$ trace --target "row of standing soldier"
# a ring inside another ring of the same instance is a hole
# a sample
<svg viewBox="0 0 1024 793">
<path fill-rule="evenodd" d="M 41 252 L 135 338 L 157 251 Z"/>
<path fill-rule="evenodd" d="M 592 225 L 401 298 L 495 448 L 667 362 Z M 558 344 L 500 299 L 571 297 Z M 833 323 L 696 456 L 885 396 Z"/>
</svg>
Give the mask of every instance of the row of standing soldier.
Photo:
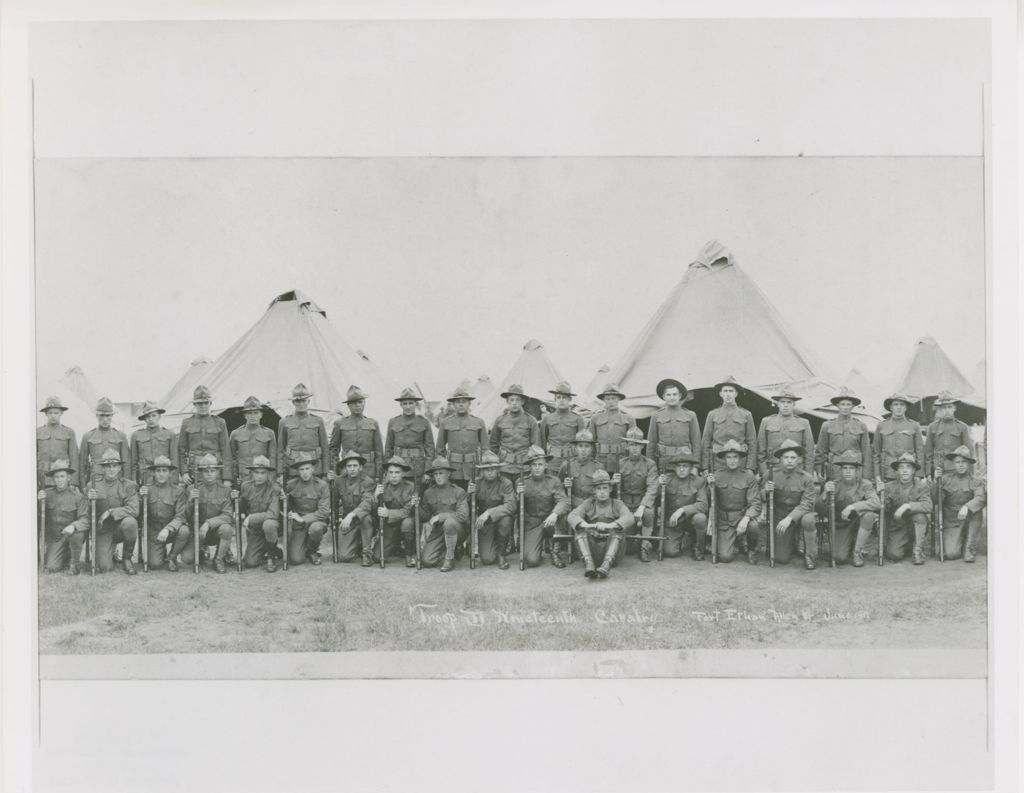
<svg viewBox="0 0 1024 793">
<path fill-rule="evenodd" d="M 276 569 L 276 560 L 319 563 L 319 541 L 336 511 L 341 523 L 331 542 L 334 557 L 372 564 L 402 548 L 411 567 L 418 561 L 447 571 L 460 551 L 469 517 L 459 510 L 459 491 L 484 507 L 472 522 L 496 530 L 495 538 L 472 531 L 471 559 L 504 566 L 513 517 L 507 501 L 513 477 L 530 509 L 521 508 L 529 539 L 520 556 L 526 566 L 538 565 L 546 544 L 554 565 L 565 565 L 555 535 L 574 553 L 574 534 L 555 534 L 566 513 L 595 498 L 603 483 L 594 475 L 605 470 L 632 521 L 640 524 L 639 555 L 646 562 L 655 541 L 663 555 L 676 556 L 683 537 L 674 530 L 682 522 L 698 533 L 711 507 L 696 470 L 710 471 L 718 500 L 719 543 L 712 543 L 712 552 L 727 562 L 741 549 L 754 562 L 758 546 L 760 505 L 766 492 L 776 493 L 768 503 L 782 516 L 768 542 L 771 561 L 789 561 L 791 536 L 810 567 L 817 553 L 809 526 L 819 508 L 809 499 L 805 455 L 812 438 L 808 422 L 792 414 L 796 396 L 784 390 L 774 397 L 780 413 L 766 418 L 755 436 L 752 415 L 735 402 L 742 389 L 730 378 L 717 385 L 724 404 L 710 413 L 702 435 L 695 414 L 681 406 L 687 389 L 673 378 L 659 382 L 657 392 L 666 404 L 652 415 L 649 458 L 641 452 L 648 443 L 618 402 L 625 396 L 612 384 L 601 395 L 606 407 L 591 418 L 590 431 L 571 409 L 572 391 L 566 382 L 552 389 L 556 409 L 537 422 L 523 410 L 524 393 L 515 385 L 502 395 L 509 405 L 489 433 L 481 420 L 469 414 L 470 394 L 458 391 L 448 399 L 453 411 L 441 419 L 436 448 L 429 421 L 415 413 L 419 396 L 409 388 L 397 397 L 403 412 L 389 422 L 385 445 L 376 422 L 363 415 L 366 395 L 354 386 L 348 393 L 349 416 L 337 421 L 329 441 L 323 421 L 307 411 L 311 393 L 301 383 L 293 392 L 294 414 L 282 420 L 278 436 L 260 424 L 263 407 L 254 397 L 245 402 L 246 424 L 228 435 L 222 418 L 210 415 L 211 395 L 202 385 L 195 390 L 196 415 L 186 419 L 178 436 L 158 425 L 163 409 L 147 403 L 141 415 L 148 425 L 134 434 L 130 444 L 108 424 L 112 406 L 100 400 L 98 428 L 85 435 L 80 452 L 89 473 L 79 481 L 100 505 L 100 557 L 117 542 L 124 542 L 127 571 L 138 530 L 138 508 L 121 473 L 134 452 L 137 486 L 158 485 L 147 499 L 158 538 L 168 524 L 175 537 L 167 566 L 174 567 L 178 557 L 198 565 L 198 548 L 188 554 L 178 513 L 167 516 L 180 497 L 170 497 L 179 469 L 199 512 L 197 537 L 215 548 L 211 563 L 220 571 L 228 561 L 235 502 L 240 495 L 248 547 L 237 563 Z M 832 557 L 863 563 L 863 543 L 845 540 L 852 514 L 859 528 L 851 537 L 871 532 L 878 498 L 847 502 L 851 487 L 862 496 L 891 479 L 890 494 L 918 498 L 895 519 L 910 524 L 914 559 L 918 562 L 929 509 L 914 475 L 909 490 L 900 480 L 900 459 L 916 474 L 927 459 L 952 511 L 938 510 L 940 545 L 956 556 L 967 523 L 965 558 L 974 558 L 985 484 L 971 473 L 943 475 L 941 461 L 961 459 L 973 465 L 968 429 L 952 415 L 956 401 L 944 394 L 936 401 L 937 417 L 923 443 L 919 426 L 904 416 L 909 399 L 898 394 L 885 401 L 893 416 L 878 426 L 872 455 L 865 425 L 850 413 L 859 400 L 845 389 L 832 400 L 840 415 L 822 427 L 815 450 L 818 472 L 828 472 L 823 499 L 833 492 L 841 521 L 833 521 Z M 60 452 L 60 438 L 71 432 L 57 422 L 64 407 L 52 399 L 44 409 L 49 421 L 40 433 L 40 458 Z M 288 484 L 292 505 L 283 522 L 271 506 L 275 472 L 282 481 L 285 462 L 297 472 Z M 423 495 L 427 530 L 422 543 L 415 543 L 410 506 Z M 670 506 L 666 529 L 653 537 L 655 499 L 660 485 Z M 884 550 L 894 561 L 907 553 L 900 529 L 893 529 Z M 547 477 L 518 477 L 516 472 L 536 461 L 539 450 Z M 284 553 L 275 550 L 281 523 L 295 523 Z M 873 463 L 879 475 L 874 488 L 858 469 Z M 422 493 L 423 476 L 446 479 Z M 71 433 L 64 478 L 74 469 Z M 674 509 L 677 490 L 693 501 Z M 339 458 L 345 470 L 340 478 L 328 461 Z M 440 477 L 438 460 L 426 469 L 436 449 L 444 458 Z M 155 564 L 167 552 L 145 547 Z M 384 524 L 374 551 L 374 523 Z M 699 556 L 704 542 L 690 541 L 694 556 Z M 226 466 L 235 474 L 222 480 L 217 472 Z M 613 554 L 620 558 L 626 547 L 625 536 Z M 797 463 L 787 465 L 786 442 Z M 54 502 L 67 499 L 57 484 Z M 370 506 L 363 496 L 373 483 Z M 782 457 L 777 470 L 767 460 Z M 108 444 L 96 460 L 97 445 Z M 570 496 L 560 503 L 556 491 Z M 632 526 L 619 525 L 620 536 Z"/>
</svg>

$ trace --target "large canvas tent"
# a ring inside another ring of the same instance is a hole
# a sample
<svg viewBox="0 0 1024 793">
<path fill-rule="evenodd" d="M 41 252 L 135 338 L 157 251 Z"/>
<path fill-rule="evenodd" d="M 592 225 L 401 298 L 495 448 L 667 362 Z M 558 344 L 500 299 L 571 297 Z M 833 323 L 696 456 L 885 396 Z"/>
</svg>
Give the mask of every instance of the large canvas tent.
<svg viewBox="0 0 1024 793">
<path fill-rule="evenodd" d="M 184 404 L 191 399 L 194 388 L 201 383 L 213 364 L 213 360 L 205 356 L 199 356 L 192 361 L 180 377 L 164 396 L 158 404 L 165 406 L 170 404 L 179 405 Z"/>
<path fill-rule="evenodd" d="M 966 378 L 933 337 L 921 337 L 915 344 L 894 390 L 905 394 L 915 400 L 907 414 L 918 421 L 927 422 L 933 418 L 933 404 L 939 392 L 947 390 L 962 401 L 957 413 L 960 418 L 968 423 L 984 423 L 986 410 L 984 396 L 976 392 L 973 384 Z"/>
<path fill-rule="evenodd" d="M 309 408 L 316 414 L 329 417 L 341 407 L 348 387 L 356 384 L 371 396 L 371 406 L 366 414 L 374 415 L 372 404 L 383 405 L 393 399 L 401 388 L 379 370 L 369 359 L 349 346 L 329 321 L 325 311 L 301 291 L 289 291 L 274 298 L 260 319 L 204 372 L 200 382 L 212 391 L 214 412 L 225 417 L 230 427 L 241 424 L 240 409 L 247 397 L 253 394 L 274 411 L 274 416 L 266 416 L 268 425 L 275 426 L 278 418 L 291 412 L 291 391 L 297 383 L 304 383 L 313 393 Z M 169 426 L 179 425 L 192 411 L 192 391 L 163 406 L 169 411 L 164 423 Z"/>
<path fill-rule="evenodd" d="M 539 419 L 541 403 L 550 403 L 551 396 L 548 392 L 560 381 L 564 379 L 548 356 L 543 344 L 534 338 L 525 344 L 519 357 L 498 386 L 480 405 L 475 412 L 490 427 L 505 408 L 505 400 L 499 396 L 513 384 L 522 385 L 526 396 L 526 410 Z"/>
<path fill-rule="evenodd" d="M 828 399 L 837 391 L 834 383 L 787 326 L 761 290 L 739 266 L 730 250 L 713 239 L 700 250 L 684 275 L 617 362 L 613 364 L 602 382 L 616 382 L 627 396 L 622 405 L 639 419 L 646 419 L 662 404 L 654 389 L 662 378 L 674 377 L 682 381 L 692 393 L 688 405 L 703 420 L 709 410 L 721 403 L 712 386 L 730 376 L 747 389 L 739 403 L 753 411 L 756 419 L 774 411 L 769 398 L 778 386 L 787 385 L 801 398 L 796 409 L 818 423 L 828 415 Z"/>
</svg>

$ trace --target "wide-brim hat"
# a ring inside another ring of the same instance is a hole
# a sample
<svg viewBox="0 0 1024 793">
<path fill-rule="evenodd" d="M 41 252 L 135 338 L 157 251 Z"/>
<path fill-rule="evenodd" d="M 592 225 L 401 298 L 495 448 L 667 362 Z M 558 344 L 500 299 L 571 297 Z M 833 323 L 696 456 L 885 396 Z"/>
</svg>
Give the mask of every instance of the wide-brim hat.
<svg viewBox="0 0 1024 793">
<path fill-rule="evenodd" d="M 597 394 L 597 399 L 602 399 L 610 395 L 618 396 L 621 399 L 626 399 L 626 396 L 615 383 L 607 383 L 601 393 Z"/>
<path fill-rule="evenodd" d="M 299 453 L 296 459 L 295 459 L 289 463 L 289 467 L 296 468 L 306 464 L 317 465 L 319 461 L 319 457 L 306 453 Z"/>
<path fill-rule="evenodd" d="M 596 445 L 596 441 L 593 433 L 588 430 L 584 429 L 576 433 L 572 442 L 574 444 L 581 444 Z"/>
<path fill-rule="evenodd" d="M 199 385 L 194 389 L 193 394 L 192 403 L 194 404 L 198 402 L 212 402 L 212 393 L 205 385 Z"/>
<path fill-rule="evenodd" d="M 519 396 L 525 399 L 526 396 L 522 385 L 518 384 L 513 384 L 508 387 L 508 389 L 500 394 L 500 398 L 506 399 L 513 395 Z"/>
<path fill-rule="evenodd" d="M 441 457 L 437 457 L 425 471 L 426 474 L 431 474 L 437 471 L 446 470 L 444 471 L 452 472 L 456 470 L 452 464 L 447 458 Z"/>
<path fill-rule="evenodd" d="M 100 459 L 97 463 L 102 466 L 111 465 L 123 465 L 124 463 L 119 454 L 112 449 L 107 449 L 102 455 Z"/>
<path fill-rule="evenodd" d="M 151 464 L 146 469 L 152 471 L 158 468 L 166 468 L 172 470 L 179 470 L 168 457 L 162 455 L 156 457 Z"/>
<path fill-rule="evenodd" d="M 258 398 L 254 396 L 249 396 L 244 402 L 242 408 L 242 412 L 245 413 L 259 411 L 261 412 L 267 407 L 261 403 Z"/>
<path fill-rule="evenodd" d="M 146 402 L 137 417 L 139 419 L 145 419 L 148 415 L 157 414 L 163 414 L 167 411 L 154 403 Z"/>
<path fill-rule="evenodd" d="M 386 469 L 390 467 L 397 467 L 402 469 L 407 472 L 412 470 L 412 466 L 408 464 L 399 456 L 393 456 L 384 462 L 384 468 Z"/>
<path fill-rule="evenodd" d="M 488 451 L 482 454 L 480 460 L 476 465 L 476 469 L 481 470 L 495 468 L 503 468 L 504 464 L 500 460 L 497 455 L 492 452 Z"/>
<path fill-rule="evenodd" d="M 592 485 L 596 488 L 597 486 L 604 485 L 611 486 L 611 478 L 607 471 L 603 469 L 598 469 L 591 474 L 591 479 Z"/>
<path fill-rule="evenodd" d="M 961 401 L 952 395 L 951 391 L 941 391 L 937 396 L 933 403 L 934 408 L 948 405 L 956 405 Z"/>
<path fill-rule="evenodd" d="M 472 401 L 474 398 L 466 388 L 459 386 L 452 394 L 446 398 L 446 402 L 454 402 L 460 400 Z"/>
<path fill-rule="evenodd" d="M 737 441 L 730 439 L 723 446 L 715 455 L 718 458 L 723 458 L 730 453 L 737 453 L 744 457 L 748 456 L 748 451 L 746 446 L 737 442 Z"/>
<path fill-rule="evenodd" d="M 954 461 L 957 457 L 962 458 L 969 463 L 976 463 L 976 459 L 971 456 L 970 451 L 967 446 L 963 445 L 953 451 L 944 455 L 946 460 Z"/>
<path fill-rule="evenodd" d="M 838 406 L 839 402 L 846 400 L 853 402 L 853 406 L 861 405 L 861 399 L 855 395 L 853 391 L 847 388 L 842 388 L 839 393 L 830 399 L 830 403 L 835 406 Z"/>
<path fill-rule="evenodd" d="M 423 401 L 423 397 L 418 394 L 411 388 L 406 387 L 402 390 L 399 395 L 394 401 L 398 402 L 409 401 Z"/>
<path fill-rule="evenodd" d="M 859 467 L 863 467 L 863 462 L 860 453 L 853 450 L 847 450 L 834 457 L 832 460 L 832 464 L 836 466 L 852 465 Z"/>
<path fill-rule="evenodd" d="M 918 462 L 915 456 L 909 453 L 905 453 L 900 456 L 890 464 L 890 468 L 895 471 L 898 470 L 899 464 L 910 464 L 914 466 L 915 470 L 920 470 L 921 466 Z"/>
<path fill-rule="evenodd" d="M 526 457 L 523 461 L 523 465 L 528 465 L 539 458 L 549 462 L 554 459 L 553 455 L 546 453 L 543 449 L 538 446 L 531 446 L 527 451 Z"/>
<path fill-rule="evenodd" d="M 354 402 L 366 400 L 369 395 L 364 392 L 357 386 L 351 386 L 348 390 L 344 404 L 349 404 Z"/>
<path fill-rule="evenodd" d="M 98 415 L 113 415 L 115 411 L 114 405 L 110 399 L 106 397 L 101 397 L 98 402 L 94 412 Z"/>
<path fill-rule="evenodd" d="M 773 453 L 773 457 L 780 458 L 786 451 L 793 451 L 799 454 L 802 458 L 806 458 L 807 454 L 807 450 L 797 442 L 787 438 Z"/>
<path fill-rule="evenodd" d="M 262 470 L 273 471 L 274 469 L 267 457 L 263 455 L 257 455 L 253 460 L 251 464 L 246 466 L 246 470 Z"/>
<path fill-rule="evenodd" d="M 576 396 L 576 394 L 572 392 L 570 384 L 566 381 L 561 381 L 556 384 L 555 388 L 548 391 L 548 393 L 555 395 L 562 395 L 570 397 Z"/>
<path fill-rule="evenodd" d="M 792 390 L 787 387 L 783 387 L 775 394 L 771 396 L 771 401 L 777 402 L 783 399 L 787 399 L 796 402 L 800 399 Z"/>
<path fill-rule="evenodd" d="M 208 454 L 200 458 L 197 462 L 196 467 L 198 470 L 223 468 L 223 464 L 219 462 L 215 456 Z"/>
<path fill-rule="evenodd" d="M 46 473 L 51 475 L 62 471 L 72 474 L 75 473 L 75 469 L 71 467 L 69 461 L 65 460 L 57 460 L 47 469 Z"/>
<path fill-rule="evenodd" d="M 48 398 L 43 408 L 39 409 L 41 413 L 45 413 L 51 409 L 58 409 L 65 413 L 69 409 L 61 403 L 59 397 L 54 396 Z"/>
<path fill-rule="evenodd" d="M 339 455 L 339 462 L 344 464 L 350 460 L 357 460 L 364 465 L 367 463 L 367 458 L 358 451 L 353 449 Z"/>
<path fill-rule="evenodd" d="M 891 412 L 892 403 L 896 401 L 900 401 L 904 403 L 909 407 L 914 401 L 908 396 L 904 394 L 896 393 L 883 400 L 883 407 L 885 411 Z"/>
<path fill-rule="evenodd" d="M 621 440 L 627 444 L 632 443 L 644 445 L 650 442 L 646 439 L 645 439 L 643 431 L 639 427 L 635 427 L 628 430 Z"/>
<path fill-rule="evenodd" d="M 659 398 L 663 400 L 663 392 L 669 387 L 674 386 L 680 391 L 681 399 L 685 399 L 688 394 L 688 390 L 682 382 L 673 378 L 665 378 L 658 383 L 656 387 L 656 393 Z"/>
<path fill-rule="evenodd" d="M 291 401 L 294 402 L 298 400 L 309 400 L 314 394 L 304 383 L 298 383 L 293 389 L 291 396 Z"/>
<path fill-rule="evenodd" d="M 700 462 L 697 457 L 691 454 L 681 453 L 666 459 L 666 465 L 672 467 L 676 466 L 682 463 L 687 463 L 693 465 L 700 465 Z"/>
<path fill-rule="evenodd" d="M 715 392 L 720 392 L 723 387 L 730 386 L 736 390 L 738 396 L 744 393 L 743 387 L 730 375 L 730 376 L 712 386 Z"/>
</svg>

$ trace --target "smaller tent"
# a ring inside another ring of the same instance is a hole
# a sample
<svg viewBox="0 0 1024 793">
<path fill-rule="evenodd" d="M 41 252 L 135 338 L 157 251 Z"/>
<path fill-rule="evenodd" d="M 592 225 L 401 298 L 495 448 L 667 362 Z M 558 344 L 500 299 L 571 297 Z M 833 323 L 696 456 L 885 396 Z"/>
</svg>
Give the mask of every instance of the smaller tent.
<svg viewBox="0 0 1024 793">
<path fill-rule="evenodd" d="M 906 394 L 917 402 L 908 409 L 908 416 L 923 423 L 931 422 L 933 415 L 933 404 L 937 395 L 942 391 L 948 391 L 962 401 L 956 412 L 960 418 L 969 424 L 984 423 L 986 411 L 984 396 L 977 393 L 972 383 L 966 378 L 933 337 L 921 337 L 915 344 L 894 390 Z"/>
<path fill-rule="evenodd" d="M 194 388 L 202 382 L 203 378 L 213 364 L 213 360 L 205 356 L 199 356 L 193 360 L 175 383 L 162 398 L 159 404 L 163 406 L 170 404 L 180 405 L 191 398 Z"/>
<path fill-rule="evenodd" d="M 73 393 L 86 403 L 94 407 L 102 395 L 87 377 L 80 366 L 74 365 L 66 371 L 59 382 L 64 385 Z"/>
<path fill-rule="evenodd" d="M 476 411 L 476 415 L 483 419 L 489 428 L 505 408 L 505 400 L 500 396 L 511 384 L 522 385 L 526 396 L 526 410 L 537 418 L 541 415 L 541 404 L 550 404 L 551 396 L 548 392 L 560 381 L 564 379 L 550 359 L 542 343 L 535 339 L 531 339 L 523 346 L 521 354 L 505 376 L 489 397 L 483 400 Z"/>
<path fill-rule="evenodd" d="M 583 392 L 588 401 L 596 400 L 596 394 L 600 393 L 609 382 L 608 378 L 610 367 L 607 363 L 600 366 L 587 384 Z"/>
</svg>

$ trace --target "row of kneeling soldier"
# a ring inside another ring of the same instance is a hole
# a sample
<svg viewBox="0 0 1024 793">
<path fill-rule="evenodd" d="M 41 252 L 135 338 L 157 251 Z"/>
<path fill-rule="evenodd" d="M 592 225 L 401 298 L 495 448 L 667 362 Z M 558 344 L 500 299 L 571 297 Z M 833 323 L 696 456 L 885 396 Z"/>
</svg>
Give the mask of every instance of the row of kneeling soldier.
<svg viewBox="0 0 1024 793">
<path fill-rule="evenodd" d="M 552 388 L 555 406 L 539 423 L 523 410 L 524 389 L 513 385 L 503 395 L 508 405 L 491 430 L 468 412 L 472 397 L 461 389 L 451 396 L 435 443 L 430 423 L 415 413 L 419 395 L 407 388 L 396 399 L 401 408 L 383 437 L 377 422 L 362 415 L 367 395 L 353 385 L 346 400 L 351 415 L 337 422 L 329 440 L 323 420 L 308 411 L 310 391 L 300 383 L 291 394 L 295 412 L 283 419 L 277 435 L 260 424 L 264 406 L 253 396 L 244 403 L 245 425 L 228 434 L 223 419 L 210 414 L 212 395 L 203 385 L 194 390 L 195 415 L 185 420 L 177 436 L 159 425 L 163 409 L 148 402 L 139 416 L 147 423 L 128 440 L 109 425 L 113 406 L 104 398 L 96 408 L 100 426 L 86 434 L 77 455 L 73 432 L 59 424 L 64 408 L 55 397 L 46 402 L 47 424 L 38 431 L 42 566 L 77 574 L 86 549 L 93 569 L 113 570 L 119 544 L 122 568 L 135 574 L 134 549 L 146 569 L 208 564 L 215 570 L 321 564 L 320 543 L 329 533 L 333 560 L 371 566 L 399 556 L 410 567 L 436 567 L 448 573 L 462 556 L 504 569 L 517 548 L 521 569 L 538 566 L 546 555 L 560 569 L 578 555 L 590 579 L 602 578 L 629 552 L 644 562 L 683 554 L 725 562 L 744 557 L 754 565 L 764 553 L 772 565 L 799 559 L 811 570 L 826 550 L 831 563 L 863 566 L 869 543 L 877 536 L 879 560 L 924 562 L 929 535 L 941 558 L 975 560 L 986 495 L 965 425 L 954 418 L 956 400 L 944 392 L 935 402 L 937 417 L 924 440 L 919 425 L 905 416 L 910 399 L 897 393 L 885 401 L 892 416 L 879 424 L 872 444 L 865 424 L 851 414 L 860 399 L 845 389 L 832 399 L 839 415 L 822 426 L 815 444 L 808 421 L 793 414 L 797 396 L 784 389 L 773 397 L 779 412 L 764 419 L 755 434 L 751 413 L 735 403 L 743 389 L 729 377 L 717 385 L 723 404 L 710 412 L 702 432 L 695 414 L 682 406 L 688 389 L 670 377 L 656 386 L 664 405 L 652 415 L 648 439 L 618 403 L 626 396 L 612 383 L 600 395 L 606 406 L 587 422 L 571 410 L 572 388 L 565 381 Z"/>
</svg>

